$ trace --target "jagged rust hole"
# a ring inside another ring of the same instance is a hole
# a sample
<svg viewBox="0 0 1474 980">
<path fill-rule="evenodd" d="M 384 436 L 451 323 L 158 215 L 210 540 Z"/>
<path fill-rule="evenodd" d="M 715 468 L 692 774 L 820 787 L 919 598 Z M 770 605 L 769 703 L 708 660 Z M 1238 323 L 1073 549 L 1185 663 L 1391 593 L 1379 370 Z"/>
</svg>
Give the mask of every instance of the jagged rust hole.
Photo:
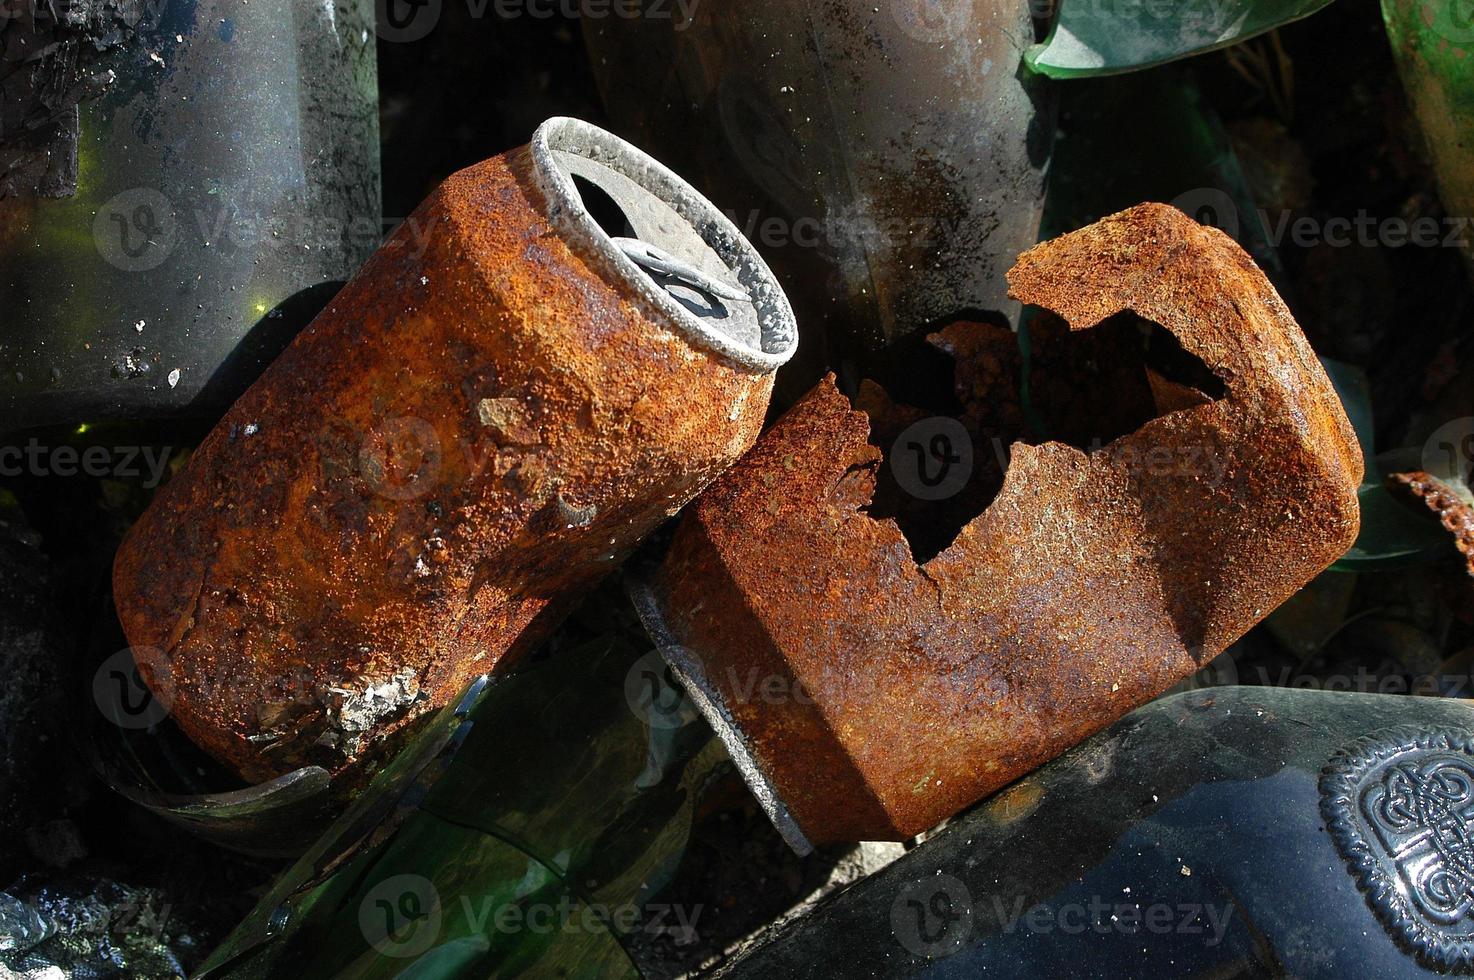
<svg viewBox="0 0 1474 980">
<path fill-rule="evenodd" d="M 1026 442 L 1059 441 L 1091 453 L 1134 431 L 1156 417 L 1224 397 L 1225 385 L 1200 359 L 1184 350 L 1174 335 L 1161 326 L 1128 310 L 1108 319 L 1089 331 L 1069 331 L 1062 319 L 1046 313 L 1033 322 L 1031 333 L 1030 407 L 1034 428 L 1025 435 Z"/>
<path fill-rule="evenodd" d="M 1004 327 L 960 321 L 938 334 L 942 348 L 898 347 L 886 376 L 905 374 L 919 380 L 903 392 L 864 382 L 853 400 L 871 419 L 870 440 L 885 456 L 876 474 L 876 490 L 868 514 L 895 520 L 909 542 L 914 559 L 923 564 L 947 548 L 965 526 L 985 510 L 1002 487 L 1010 444 L 1058 441 L 1092 453 L 1170 412 L 1188 409 L 1225 397 L 1225 383 L 1161 325 L 1126 311 L 1087 331 L 1070 331 L 1061 319 L 1046 312 L 1031 318 L 1028 406 L 1021 396 L 1022 361 L 1016 340 Z"/>
</svg>

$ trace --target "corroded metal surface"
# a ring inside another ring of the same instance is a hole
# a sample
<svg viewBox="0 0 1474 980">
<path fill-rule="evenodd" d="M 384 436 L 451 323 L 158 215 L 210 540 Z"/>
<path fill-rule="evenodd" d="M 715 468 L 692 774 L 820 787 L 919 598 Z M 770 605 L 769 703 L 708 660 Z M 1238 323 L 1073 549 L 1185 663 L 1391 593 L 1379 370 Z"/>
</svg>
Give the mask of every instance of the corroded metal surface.
<svg viewBox="0 0 1474 980">
<path fill-rule="evenodd" d="M 635 543 L 741 455 L 760 432 L 776 367 L 795 342 L 787 304 L 751 248 L 686 186 L 641 153 L 585 125 L 562 119 L 545 125 L 532 145 L 449 177 L 230 412 L 132 530 L 116 561 L 115 595 L 130 643 L 162 652 L 136 658 L 151 688 L 190 737 L 253 781 L 311 762 L 335 771 L 382 754 L 384 738 L 459 694 L 473 677 L 503 664 L 544 634 L 569 599 L 615 566 Z M 647 207 L 676 238 L 697 228 L 711 254 L 751 294 L 762 347 L 750 350 L 689 314 L 617 251 L 584 210 L 566 167 L 648 189 Z"/>
<path fill-rule="evenodd" d="M 1453 536 L 1456 547 L 1465 557 L 1469 575 L 1474 578 L 1474 508 L 1457 494 L 1453 487 L 1426 472 L 1417 471 L 1390 475 L 1387 482 L 1394 489 L 1399 489 L 1419 500 L 1435 515 L 1446 530 Z"/>
<path fill-rule="evenodd" d="M 1194 672 L 1343 553 L 1356 537 L 1362 458 L 1339 401 L 1287 309 L 1254 263 L 1228 238 L 1163 205 L 1144 205 L 1027 252 L 1009 276 L 1016 299 L 1058 312 L 1057 339 L 1086 341 L 1077 365 L 1109 352 L 1109 344 L 1088 345 L 1128 310 L 1165 328 L 1222 383 L 1218 398 L 1137 367 L 1135 380 L 1076 386 L 1058 382 L 1071 362 L 1035 345 L 1033 408 L 1055 413 L 1057 429 L 1086 428 L 1133 400 L 1147 399 L 1152 410 L 1093 451 L 1063 442 L 1015 443 L 995 496 L 936 557 L 919 566 L 897 521 L 873 514 L 883 456 L 867 439 L 872 424 L 827 381 L 810 393 L 687 513 L 653 588 L 672 636 L 696 662 L 756 761 L 810 841 L 908 838 L 1033 768 Z M 1012 377 L 998 338 L 965 326 L 936 339 L 959 358 L 957 388 L 976 441 L 1017 425 L 1019 412 L 995 385 Z M 1156 450 L 1179 465 L 1144 466 Z"/>
</svg>

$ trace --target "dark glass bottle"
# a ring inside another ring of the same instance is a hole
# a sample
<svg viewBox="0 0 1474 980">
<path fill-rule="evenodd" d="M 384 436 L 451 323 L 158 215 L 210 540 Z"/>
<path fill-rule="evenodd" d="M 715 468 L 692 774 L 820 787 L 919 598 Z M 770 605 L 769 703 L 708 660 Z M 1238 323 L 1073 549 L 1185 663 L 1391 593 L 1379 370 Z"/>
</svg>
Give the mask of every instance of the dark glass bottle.
<svg viewBox="0 0 1474 980">
<path fill-rule="evenodd" d="M 878 874 L 866 879 L 767 940 L 727 975 L 732 978 L 905 977 L 1397 977 L 1469 971 L 1474 965 L 1474 885 L 1467 843 L 1474 831 L 1474 712 L 1468 702 L 1237 686 L 1200 690 L 1153 702 L 972 811 Z"/>
<path fill-rule="evenodd" d="M 63 692 L 65 637 L 61 622 L 47 599 L 57 586 L 55 571 L 41 547 L 40 537 L 30 527 L 13 496 L 0 488 L 0 669 L 7 681 L 0 693 L 0 888 L 24 869 L 28 853 L 26 831 L 63 813 L 75 794 L 63 764 L 66 760 Z"/>
<path fill-rule="evenodd" d="M 124 44 L 97 68 L 117 76 L 103 94 L 80 105 L 76 192 L 56 197 L 15 195 L 0 201 L 0 431 L 119 418 L 217 414 L 376 247 L 381 230 L 373 4 L 364 0 L 255 0 L 173 0 L 141 4 L 142 17 Z"/>
<path fill-rule="evenodd" d="M 1035 39 L 1029 4 L 1013 0 L 981 0 L 944 4 L 897 0 L 861 5 L 801 0 L 713 0 L 692 6 L 688 19 L 678 5 L 645 3 L 639 17 L 585 18 L 585 36 L 606 108 L 617 127 L 691 180 L 731 216 L 769 261 L 793 302 L 806 342 L 799 358 L 811 367 L 824 363 L 824 340 L 832 341 L 838 355 L 860 355 L 965 314 L 1014 315 L 1003 276 L 1020 252 L 1036 243 L 1053 128 L 1053 89 L 1021 67 L 1021 52 Z"/>
<path fill-rule="evenodd" d="M 505 679 L 478 683 L 458 705 L 445 709 L 383 773 L 315 848 L 288 872 L 206 965 L 203 977 L 258 978 L 312 976 L 575 977 L 638 977 L 623 942 L 664 912 L 650 901 L 676 871 L 701 791 L 730 765 L 719 743 L 670 680 L 659 657 L 608 639 L 553 657 Z"/>
</svg>

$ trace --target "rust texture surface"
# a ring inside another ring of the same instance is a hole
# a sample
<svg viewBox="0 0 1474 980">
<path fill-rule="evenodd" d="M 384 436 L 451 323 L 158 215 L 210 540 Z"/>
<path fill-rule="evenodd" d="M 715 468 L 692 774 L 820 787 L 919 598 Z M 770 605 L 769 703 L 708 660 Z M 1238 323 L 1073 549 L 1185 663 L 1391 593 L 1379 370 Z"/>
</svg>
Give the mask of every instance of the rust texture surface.
<svg viewBox="0 0 1474 980">
<path fill-rule="evenodd" d="M 1426 472 L 1417 471 L 1390 475 L 1387 482 L 1393 489 L 1402 491 L 1422 501 L 1448 532 L 1453 536 L 1456 547 L 1466 560 L 1465 564 L 1470 576 L 1474 578 L 1474 508 L 1464 501 L 1450 485 Z"/>
<path fill-rule="evenodd" d="M 386 737 L 458 694 L 472 676 L 499 667 L 542 635 L 569 599 L 615 566 L 641 538 L 747 450 L 761 430 L 773 378 L 699 348 L 607 282 L 550 227 L 525 148 L 462 171 L 444 182 L 235 406 L 132 530 L 115 564 L 115 596 L 130 643 L 159 652 L 136 656 L 146 681 L 191 738 L 251 781 L 315 762 L 336 771 L 382 756 Z"/>
<path fill-rule="evenodd" d="M 957 358 L 957 395 L 975 441 L 1005 432 L 1013 450 L 995 492 L 940 552 L 919 566 L 897 521 L 875 513 L 886 472 L 867 417 L 827 381 L 806 396 L 688 511 L 653 588 L 674 637 L 698 663 L 760 768 L 811 842 L 906 839 L 1015 779 L 1196 671 L 1343 553 L 1357 534 L 1362 457 L 1340 403 L 1292 317 L 1263 274 L 1232 240 L 1163 205 L 1144 205 L 1024 253 L 1009 276 L 1016 299 L 1056 312 L 1037 330 L 1030 379 L 1035 410 L 1053 416 L 1066 441 L 1022 442 L 1019 400 L 1011 390 L 1017 356 L 1012 336 L 961 323 L 934 340 Z M 1136 365 L 1135 373 L 1103 363 L 1125 311 L 1165 328 L 1222 383 L 1216 397 Z M 879 428 L 899 429 L 909 419 L 872 388 L 857 399 Z M 1071 378 L 1071 368 L 1094 371 L 1090 384 Z M 1090 450 L 1089 431 L 1110 437 Z M 1048 337 L 1075 347 L 1040 347 Z"/>
</svg>

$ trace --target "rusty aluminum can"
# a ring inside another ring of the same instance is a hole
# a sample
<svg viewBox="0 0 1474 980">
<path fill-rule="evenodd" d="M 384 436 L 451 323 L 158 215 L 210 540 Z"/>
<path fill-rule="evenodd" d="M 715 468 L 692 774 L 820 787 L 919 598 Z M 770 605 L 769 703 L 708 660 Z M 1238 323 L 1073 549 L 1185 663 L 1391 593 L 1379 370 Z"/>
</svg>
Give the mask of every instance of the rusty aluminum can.
<svg viewBox="0 0 1474 980">
<path fill-rule="evenodd" d="M 643 591 L 643 612 L 674 670 L 684 678 L 778 826 L 800 851 L 817 842 L 907 839 L 1031 770 L 1197 671 L 1348 549 L 1357 534 L 1362 457 L 1339 400 L 1291 315 L 1262 273 L 1231 239 L 1163 205 L 1143 205 L 1028 251 L 1009 274 L 1015 298 L 1058 314 L 1065 339 L 1087 341 L 1124 313 L 1159 324 L 1223 384 L 1218 398 L 1139 370 L 1135 382 L 1156 404 L 1145 420 L 1095 449 L 1056 441 L 1014 442 L 996 493 L 935 556 L 919 564 L 895 519 L 872 514 L 882 462 L 869 419 L 828 381 L 806 396 L 686 512 L 667 558 Z M 957 354 L 958 394 L 983 418 L 1007 415 L 988 377 L 1013 378 L 997 351 L 957 330 L 937 339 Z M 1032 375 L 1036 411 L 1057 397 L 1081 400 L 1071 419 L 1083 425 L 1129 396 L 1125 375 L 1109 385 L 1059 385 L 1066 366 Z M 1213 454 L 1214 467 L 1143 468 L 1141 459 L 1190 447 Z M 1082 364 L 1122 345 L 1101 343 Z"/>
<path fill-rule="evenodd" d="M 230 411 L 132 529 L 116 558 L 116 604 L 143 677 L 188 736 L 250 781 L 309 764 L 363 772 L 409 723 L 455 698 L 474 676 L 505 666 L 546 632 L 566 606 L 751 446 L 761 430 L 776 370 L 797 345 L 792 311 L 763 261 L 729 221 L 672 172 L 622 140 L 578 120 L 550 119 L 530 144 L 455 174 L 443 183 Z"/>
</svg>

